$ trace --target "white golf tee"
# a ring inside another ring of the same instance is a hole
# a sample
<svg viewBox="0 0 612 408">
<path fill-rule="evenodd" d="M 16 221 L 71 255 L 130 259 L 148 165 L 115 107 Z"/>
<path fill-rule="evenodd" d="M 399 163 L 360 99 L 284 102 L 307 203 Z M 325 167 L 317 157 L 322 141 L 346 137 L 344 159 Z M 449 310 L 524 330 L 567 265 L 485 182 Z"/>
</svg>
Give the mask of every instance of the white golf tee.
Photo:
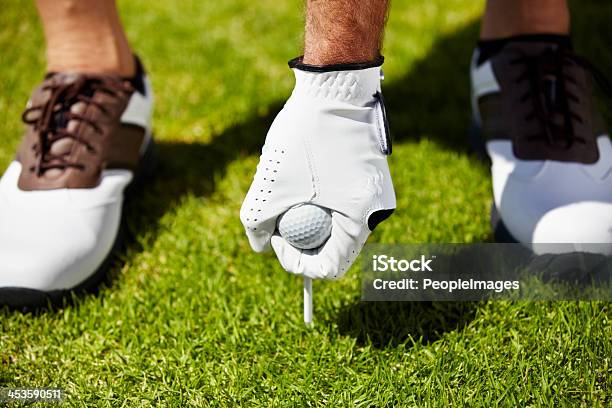
<svg viewBox="0 0 612 408">
<path fill-rule="evenodd" d="M 305 276 L 303 285 L 304 301 L 304 321 L 306 325 L 312 324 L 313 313 L 312 290 L 312 279 Z"/>
</svg>

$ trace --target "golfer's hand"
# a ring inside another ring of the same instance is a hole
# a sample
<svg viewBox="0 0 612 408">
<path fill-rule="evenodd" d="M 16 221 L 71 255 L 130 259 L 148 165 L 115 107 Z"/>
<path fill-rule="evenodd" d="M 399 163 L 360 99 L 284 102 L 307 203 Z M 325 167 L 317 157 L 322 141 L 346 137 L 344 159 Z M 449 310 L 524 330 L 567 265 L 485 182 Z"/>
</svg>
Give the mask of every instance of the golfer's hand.
<svg viewBox="0 0 612 408">
<path fill-rule="evenodd" d="M 254 179 L 241 208 L 241 219 L 252 248 L 258 252 L 267 250 L 271 245 L 284 269 L 290 272 L 316 278 L 336 279 L 344 275 L 359 253 L 367 238 L 376 225 L 391 214 L 396 204 L 394 191 L 386 157 L 391 151 L 380 87 L 380 63 L 367 67 L 346 66 L 324 69 L 305 66 L 295 60 L 290 63 L 297 78 L 294 91 L 268 132 Z M 295 249 L 276 232 L 277 218 L 295 204 L 309 202 L 331 209 L 332 225 L 331 237 L 319 248 L 312 250 Z"/>
</svg>

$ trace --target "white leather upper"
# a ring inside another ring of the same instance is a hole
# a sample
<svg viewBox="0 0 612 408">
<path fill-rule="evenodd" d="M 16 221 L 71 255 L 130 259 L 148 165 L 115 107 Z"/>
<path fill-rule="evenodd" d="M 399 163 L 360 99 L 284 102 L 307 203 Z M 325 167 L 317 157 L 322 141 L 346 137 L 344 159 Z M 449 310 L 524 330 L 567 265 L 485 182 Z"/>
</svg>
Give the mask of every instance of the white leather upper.
<svg viewBox="0 0 612 408">
<path fill-rule="evenodd" d="M 101 183 L 94 189 L 61 189 L 45 191 L 20 191 L 17 186 L 22 164 L 14 160 L 0 180 L 0 287 L 20 287 L 47 291 L 74 287 L 95 271 L 109 253 L 118 230 L 123 200 L 123 191 L 132 179 L 131 170 L 104 170 Z"/>
<path fill-rule="evenodd" d="M 381 139 L 385 139 L 377 120 L 377 103 L 373 95 L 380 90 L 380 67 L 356 71 L 341 71 L 321 73 L 307 72 L 295 69 L 296 85 L 291 96 L 269 130 L 253 182 L 241 208 L 241 218 L 251 245 L 255 251 L 263 251 L 272 246 L 282 266 L 288 271 L 314 278 L 340 278 L 357 256 L 370 232 L 367 225 L 368 217 L 375 211 L 395 208 L 395 197 L 386 158 L 382 151 Z M 320 248 L 313 250 L 300 250 L 293 247 L 275 232 L 277 217 L 293 206 L 305 202 L 310 202 L 332 210 L 332 231 L 330 239 Z"/>
</svg>

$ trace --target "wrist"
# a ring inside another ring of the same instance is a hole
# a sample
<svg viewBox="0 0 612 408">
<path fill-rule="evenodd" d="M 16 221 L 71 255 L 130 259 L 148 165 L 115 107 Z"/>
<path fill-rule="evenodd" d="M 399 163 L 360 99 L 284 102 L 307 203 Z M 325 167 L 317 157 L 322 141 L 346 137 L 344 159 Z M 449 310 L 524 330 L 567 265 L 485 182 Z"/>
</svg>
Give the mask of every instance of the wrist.
<svg viewBox="0 0 612 408">
<path fill-rule="evenodd" d="M 320 66 L 355 63 L 355 62 L 372 61 L 376 60 L 380 54 L 379 48 L 371 49 L 364 49 L 359 47 L 355 47 L 353 43 L 344 47 L 340 44 L 334 44 L 329 46 L 318 44 L 316 47 L 305 47 L 303 58 L 303 63 L 311 65 Z"/>
</svg>

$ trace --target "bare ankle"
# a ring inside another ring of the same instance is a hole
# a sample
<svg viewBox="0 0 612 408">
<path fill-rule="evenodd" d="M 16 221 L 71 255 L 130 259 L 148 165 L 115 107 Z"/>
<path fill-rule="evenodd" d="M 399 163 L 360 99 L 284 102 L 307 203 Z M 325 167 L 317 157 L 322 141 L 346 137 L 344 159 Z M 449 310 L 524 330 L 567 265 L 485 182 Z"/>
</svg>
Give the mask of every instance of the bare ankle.
<svg viewBox="0 0 612 408">
<path fill-rule="evenodd" d="M 48 71 L 71 71 L 75 72 L 117 74 L 123 76 L 131 76 L 135 74 L 135 66 L 132 53 L 120 22 L 115 2 L 111 0 L 37 0 L 37 5 L 43 24 L 47 45 Z"/>
<path fill-rule="evenodd" d="M 570 26 L 570 16 L 566 0 L 488 0 L 487 5 L 481 29 L 481 39 L 496 39 L 526 34 L 568 34 Z"/>
<path fill-rule="evenodd" d="M 67 44 L 63 46 L 49 46 L 47 53 L 47 68 L 48 72 L 74 72 L 94 74 L 105 74 L 118 75 L 124 77 L 132 77 L 135 73 L 136 69 L 133 55 L 129 52 L 127 53 L 101 47 L 94 47 L 90 46 L 86 47 L 75 44 Z"/>
</svg>

